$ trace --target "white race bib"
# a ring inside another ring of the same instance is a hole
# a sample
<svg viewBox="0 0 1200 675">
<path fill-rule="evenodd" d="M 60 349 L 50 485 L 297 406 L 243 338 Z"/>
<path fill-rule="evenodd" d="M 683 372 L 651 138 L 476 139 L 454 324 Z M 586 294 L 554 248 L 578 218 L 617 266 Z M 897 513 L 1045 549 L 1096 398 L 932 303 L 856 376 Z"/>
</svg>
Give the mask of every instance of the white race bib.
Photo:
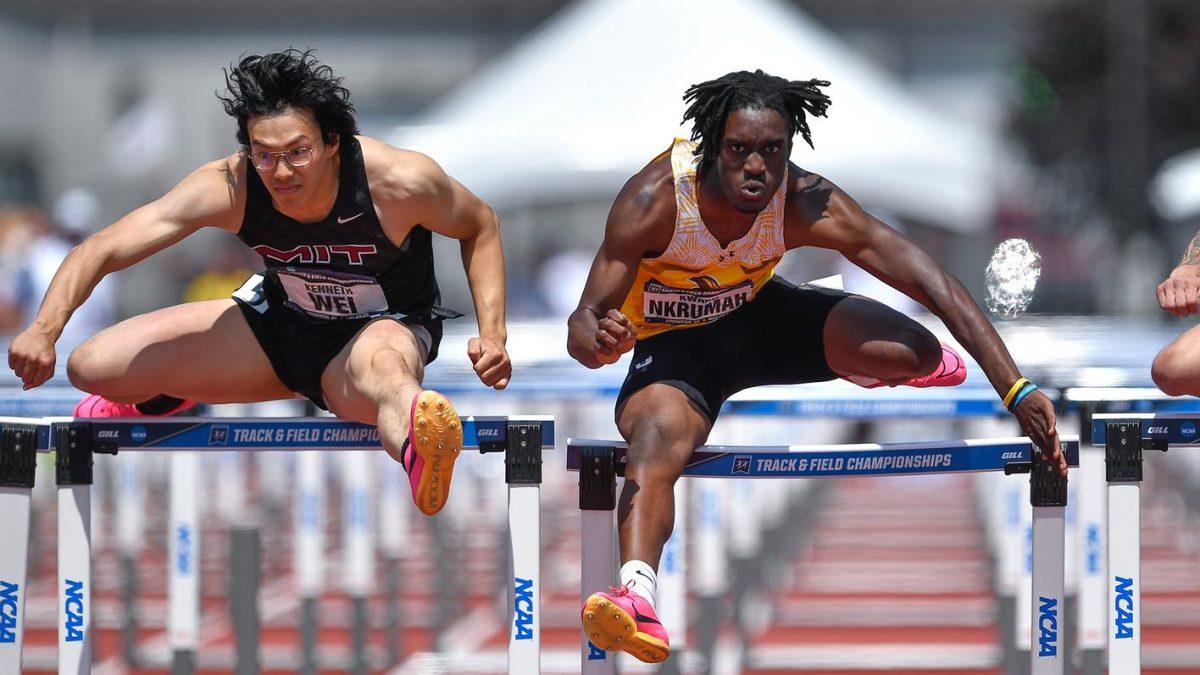
<svg viewBox="0 0 1200 675">
<path fill-rule="evenodd" d="M 647 323 L 657 323 L 673 325 L 695 325 L 713 321 L 731 312 L 752 299 L 753 287 L 749 280 L 730 287 L 706 289 L 682 289 L 667 286 L 651 279 L 645 286 L 643 314 Z"/>
<path fill-rule="evenodd" d="M 386 313 L 388 306 L 383 290 L 375 278 L 327 270 L 305 270 L 289 268 L 281 268 L 274 271 L 288 298 L 289 305 L 311 316 L 330 319 L 358 318 Z"/>
</svg>

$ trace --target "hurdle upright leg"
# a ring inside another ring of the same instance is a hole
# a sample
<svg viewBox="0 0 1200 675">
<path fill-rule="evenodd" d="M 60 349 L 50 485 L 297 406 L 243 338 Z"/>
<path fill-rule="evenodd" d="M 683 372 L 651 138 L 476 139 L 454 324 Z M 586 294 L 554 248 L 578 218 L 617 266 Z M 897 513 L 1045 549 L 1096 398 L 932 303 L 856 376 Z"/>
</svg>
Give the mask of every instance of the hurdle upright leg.
<svg viewBox="0 0 1200 675">
<path fill-rule="evenodd" d="M 613 447 L 582 447 L 579 475 L 579 495 L 581 514 L 581 605 L 593 593 L 614 585 L 617 555 L 615 535 L 616 472 Z M 595 646 L 584 633 L 581 642 L 581 675 L 613 675 L 615 671 L 616 653 L 610 653 Z"/>
<path fill-rule="evenodd" d="M 31 497 L 36 471 L 36 432 L 33 427 L 5 425 L 0 433 L 0 514 L 8 540 L 4 546 L 0 546 L 0 673 L 21 673 L 24 620 L 24 606 L 26 597 L 31 514 Z"/>
<path fill-rule="evenodd" d="M 541 671 L 540 652 L 540 485 L 542 477 L 542 448 L 540 424 L 509 423 L 507 430 L 507 446 L 505 454 L 506 480 L 509 487 L 509 530 L 512 537 L 512 566 L 513 580 L 511 618 L 508 648 L 508 673 L 535 673 Z"/>
<path fill-rule="evenodd" d="M 1142 472 L 1141 422 L 1108 422 L 1105 440 L 1108 511 L 1108 604 L 1109 618 L 1107 632 L 1110 673 L 1136 674 L 1141 672 L 1140 488 Z"/>
<path fill-rule="evenodd" d="M 60 612 L 58 650 L 60 675 L 79 675 L 91 672 L 91 627 L 91 548 L 90 533 L 92 469 L 93 461 L 89 430 L 82 424 L 59 429 L 56 441 L 56 467 L 58 491 L 58 598 Z"/>
<path fill-rule="evenodd" d="M 168 577 L 168 637 L 172 653 L 172 675 L 189 675 L 196 670 L 196 658 L 199 646 L 200 598 L 200 568 L 201 534 L 199 525 L 197 491 L 198 459 L 194 453 L 176 453 L 171 458 Z"/>
<path fill-rule="evenodd" d="M 1032 451 L 1030 485 L 1030 503 L 1033 508 L 1031 542 L 1032 549 L 1031 610 L 1029 617 L 1034 638 L 1031 642 L 1030 667 L 1033 675 L 1063 675 L 1066 662 L 1064 631 L 1066 617 L 1064 611 L 1065 583 L 1065 524 L 1067 500 L 1067 479 L 1057 473 L 1052 464 L 1041 460 L 1040 452 L 1035 447 Z"/>
<path fill-rule="evenodd" d="M 295 578 L 301 601 L 300 631 L 301 635 L 301 657 L 300 672 L 306 675 L 315 675 L 318 671 L 318 658 L 316 652 L 316 645 L 318 625 L 317 604 L 323 589 L 324 523 L 323 515 L 324 495 L 323 452 L 304 452 L 297 457 L 297 486 L 294 519 L 295 542 L 293 548 Z"/>
</svg>

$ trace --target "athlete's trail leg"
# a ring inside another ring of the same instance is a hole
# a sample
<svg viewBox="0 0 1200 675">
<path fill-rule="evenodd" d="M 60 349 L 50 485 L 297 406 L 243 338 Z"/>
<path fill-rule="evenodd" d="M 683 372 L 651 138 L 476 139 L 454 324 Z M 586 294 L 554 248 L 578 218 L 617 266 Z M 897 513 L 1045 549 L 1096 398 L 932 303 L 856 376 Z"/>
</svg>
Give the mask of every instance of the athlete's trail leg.
<svg viewBox="0 0 1200 675">
<path fill-rule="evenodd" d="M 140 403 L 162 394 L 209 403 L 241 403 L 290 398 L 294 395 L 277 377 L 269 361 L 233 300 L 215 300 L 182 304 L 133 317 L 101 331 L 74 350 L 67 363 L 68 377 L 77 388 L 115 402 Z"/>
<path fill-rule="evenodd" d="M 942 355 L 941 345 L 932 333 L 912 319 L 878 302 L 859 296 L 852 296 L 838 303 L 829 313 L 823 331 L 826 361 L 830 368 L 841 376 L 870 376 L 889 384 L 901 384 L 913 378 L 929 374 L 939 366 Z"/>
</svg>

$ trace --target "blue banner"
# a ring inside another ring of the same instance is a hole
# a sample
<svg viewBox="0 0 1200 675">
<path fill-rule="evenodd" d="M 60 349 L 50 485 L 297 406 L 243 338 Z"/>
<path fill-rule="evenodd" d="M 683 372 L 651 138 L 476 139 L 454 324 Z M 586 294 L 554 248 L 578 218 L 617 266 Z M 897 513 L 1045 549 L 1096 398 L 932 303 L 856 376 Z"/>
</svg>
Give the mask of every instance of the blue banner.
<svg viewBox="0 0 1200 675">
<path fill-rule="evenodd" d="M 1028 441 L 988 442 L 969 445 L 960 441 L 941 444 L 887 444 L 870 448 L 836 447 L 790 450 L 786 447 L 704 447 L 693 454 L 684 472 L 684 476 L 739 478 L 793 478 L 902 475 L 966 472 L 1001 471 L 1010 463 L 1029 462 L 1033 445 Z M 579 440 L 568 446 L 567 469 L 578 471 L 582 447 L 612 447 L 619 467 L 624 466 L 626 449 L 625 444 Z M 1069 466 L 1078 466 L 1078 441 L 1061 442 Z"/>
<path fill-rule="evenodd" d="M 929 418 L 980 417 L 1009 414 L 997 397 L 993 396 L 989 399 L 933 399 L 929 398 L 897 399 L 886 398 L 783 400 L 728 400 L 722 408 L 722 413 L 738 415 L 783 415 L 795 417 L 860 419 L 865 418 Z"/>
<path fill-rule="evenodd" d="M 94 446 L 100 452 L 106 448 L 125 450 L 325 450 L 375 449 L 381 447 L 377 429 L 373 426 L 331 418 L 147 418 L 135 420 L 85 420 L 91 423 Z M 464 448 L 479 448 L 480 442 L 503 444 L 507 439 L 507 418 L 503 416 L 463 418 Z M 554 443 L 553 420 L 540 420 L 543 447 L 550 448 Z M 70 423 L 54 422 L 56 428 Z"/>
<path fill-rule="evenodd" d="M 1141 424 L 1141 439 L 1163 439 L 1169 444 L 1200 444 L 1200 438 L 1197 432 L 1200 427 L 1200 415 L 1195 416 L 1180 416 L 1143 418 L 1133 417 L 1126 419 L 1107 417 L 1092 419 L 1092 442 L 1094 446 L 1104 446 L 1106 437 L 1106 424 L 1112 422 L 1135 422 Z"/>
</svg>

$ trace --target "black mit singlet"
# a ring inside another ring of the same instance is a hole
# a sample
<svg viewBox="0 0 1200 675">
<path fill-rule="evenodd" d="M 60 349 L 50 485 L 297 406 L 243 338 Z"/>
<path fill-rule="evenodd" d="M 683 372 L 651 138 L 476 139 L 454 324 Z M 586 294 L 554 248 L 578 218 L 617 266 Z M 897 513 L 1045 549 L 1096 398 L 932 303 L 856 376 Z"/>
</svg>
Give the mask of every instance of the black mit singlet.
<svg viewBox="0 0 1200 675">
<path fill-rule="evenodd" d="M 326 366 L 368 322 L 385 316 L 429 331 L 428 361 L 435 359 L 442 332 L 441 320 L 459 315 L 439 307 L 440 295 L 434 272 L 431 231 L 416 225 L 401 246 L 396 246 L 382 230 L 371 199 L 360 143 L 351 136 L 341 142 L 338 194 L 331 212 L 320 222 L 301 223 L 277 211 L 258 173 L 248 163 L 246 208 L 238 237 L 261 256 L 266 266 L 265 275 L 255 275 L 233 295 L 282 383 L 325 408 L 319 380 Z"/>
</svg>

